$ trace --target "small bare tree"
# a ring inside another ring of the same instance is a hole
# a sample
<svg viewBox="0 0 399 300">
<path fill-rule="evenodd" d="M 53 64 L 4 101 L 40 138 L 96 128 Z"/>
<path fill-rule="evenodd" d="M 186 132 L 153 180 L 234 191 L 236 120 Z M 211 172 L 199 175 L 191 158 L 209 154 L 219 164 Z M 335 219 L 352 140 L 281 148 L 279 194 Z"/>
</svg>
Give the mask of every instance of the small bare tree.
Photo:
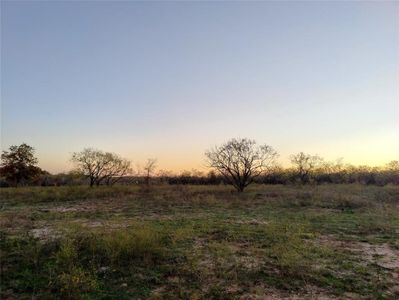
<svg viewBox="0 0 399 300">
<path fill-rule="evenodd" d="M 217 146 L 205 153 L 209 166 L 217 171 L 229 182 L 236 188 L 238 192 L 242 192 L 247 186 L 253 182 L 255 178 L 266 172 L 275 162 L 278 155 L 276 151 L 270 146 L 266 145 L 261 145 L 257 146 L 255 141 L 250 139 L 243 138 L 241 139 L 232 139 L 221 146 Z"/>
<path fill-rule="evenodd" d="M 301 152 L 295 155 L 291 155 L 290 158 L 291 162 L 296 170 L 297 175 L 301 183 L 304 184 L 309 182 L 311 178 L 312 173 L 316 168 L 320 166 L 323 161 L 323 159 L 316 155 L 311 155 Z"/>
<path fill-rule="evenodd" d="M 99 186 L 103 182 L 109 185 L 116 183 L 122 177 L 126 175 L 130 172 L 130 161 L 124 159 L 113 153 L 105 152 L 91 148 L 87 148 L 80 152 L 76 152 L 72 154 L 72 162 L 75 164 L 78 171 L 89 178 L 90 185 L 91 187 L 95 185 Z"/>
<path fill-rule="evenodd" d="M 152 158 L 148 158 L 143 168 L 145 175 L 145 182 L 147 186 L 150 184 L 150 180 L 151 176 L 157 167 L 157 160 Z"/>
</svg>

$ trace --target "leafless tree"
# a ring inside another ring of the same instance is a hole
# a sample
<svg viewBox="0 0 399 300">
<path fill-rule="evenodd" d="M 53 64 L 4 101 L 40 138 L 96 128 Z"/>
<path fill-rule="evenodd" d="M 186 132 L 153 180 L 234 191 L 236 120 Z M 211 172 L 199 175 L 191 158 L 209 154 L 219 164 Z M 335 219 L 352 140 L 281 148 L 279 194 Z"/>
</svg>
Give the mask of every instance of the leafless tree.
<svg viewBox="0 0 399 300">
<path fill-rule="evenodd" d="M 108 152 L 104 152 L 93 148 L 87 148 L 80 152 L 76 152 L 72 154 L 72 161 L 76 166 L 77 170 L 89 178 L 90 185 L 91 187 L 95 185 L 99 186 L 103 182 L 109 185 L 116 183 L 122 177 L 126 175 L 130 172 L 130 161 L 127 160 L 120 157 L 116 154 Z"/>
<path fill-rule="evenodd" d="M 311 178 L 311 174 L 316 168 L 320 166 L 323 161 L 319 156 L 315 155 L 311 155 L 300 152 L 300 153 L 293 155 L 290 156 L 291 163 L 292 163 L 296 171 L 298 177 L 301 183 L 307 183 L 309 182 Z"/>
<path fill-rule="evenodd" d="M 255 178 L 266 172 L 275 162 L 278 155 L 276 151 L 271 146 L 265 145 L 261 145 L 257 146 L 255 141 L 247 138 L 242 138 L 240 139 L 232 139 L 221 146 L 217 146 L 205 153 L 208 163 L 208 165 L 218 171 L 229 182 L 236 188 L 238 192 L 242 192 L 247 186 L 253 182 Z"/>
<path fill-rule="evenodd" d="M 151 176 L 157 167 L 157 160 L 152 158 L 148 158 L 143 168 L 145 175 L 145 180 L 147 187 L 150 183 L 150 180 Z"/>
<path fill-rule="evenodd" d="M 125 176 L 131 173 L 131 162 L 127 160 L 114 155 L 111 160 L 111 162 L 104 173 L 103 178 L 104 182 L 108 185 L 112 185 L 119 181 L 120 180 Z"/>
</svg>

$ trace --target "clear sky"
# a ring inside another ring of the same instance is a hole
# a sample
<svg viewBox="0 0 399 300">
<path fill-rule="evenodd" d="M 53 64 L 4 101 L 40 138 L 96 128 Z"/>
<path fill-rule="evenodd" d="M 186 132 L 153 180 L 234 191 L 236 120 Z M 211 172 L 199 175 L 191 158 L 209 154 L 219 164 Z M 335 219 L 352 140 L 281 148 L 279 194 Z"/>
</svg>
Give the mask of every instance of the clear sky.
<svg viewBox="0 0 399 300">
<path fill-rule="evenodd" d="M 203 154 L 206 149 L 234 137 L 248 137 L 273 146 L 280 154 L 280 162 L 286 163 L 290 154 L 302 151 L 332 159 L 342 157 L 348 163 L 378 165 L 399 158 L 399 1 L 391 2 L 201 2 L 65 1 L 1 1 L 1 149 L 24 142 L 36 147 L 41 167 L 52 172 L 66 171 L 71 168 L 69 161 L 71 153 L 89 146 L 117 153 L 137 163 L 149 157 L 158 158 L 160 168 L 175 170 L 201 168 L 204 164 Z"/>
</svg>

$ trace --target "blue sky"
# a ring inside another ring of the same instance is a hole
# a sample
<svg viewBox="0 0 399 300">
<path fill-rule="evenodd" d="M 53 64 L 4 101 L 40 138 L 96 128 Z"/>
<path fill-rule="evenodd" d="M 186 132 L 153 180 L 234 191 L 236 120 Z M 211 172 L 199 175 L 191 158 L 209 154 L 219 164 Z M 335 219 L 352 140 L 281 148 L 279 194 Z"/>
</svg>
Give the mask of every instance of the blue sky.
<svg viewBox="0 0 399 300">
<path fill-rule="evenodd" d="M 25 142 L 35 147 L 42 167 L 54 173 L 72 168 L 68 161 L 71 153 L 89 146 L 118 153 L 136 163 L 157 156 L 160 168 L 178 170 L 202 167 L 204 150 L 233 137 L 249 137 L 271 145 L 280 153 L 281 162 L 286 163 L 289 155 L 301 151 L 318 154 L 328 159 L 342 158 L 349 163 L 379 165 L 399 157 L 399 2 L 185 2 L 29 1 L 1 1 L 1 141 L 3 149 Z"/>
</svg>

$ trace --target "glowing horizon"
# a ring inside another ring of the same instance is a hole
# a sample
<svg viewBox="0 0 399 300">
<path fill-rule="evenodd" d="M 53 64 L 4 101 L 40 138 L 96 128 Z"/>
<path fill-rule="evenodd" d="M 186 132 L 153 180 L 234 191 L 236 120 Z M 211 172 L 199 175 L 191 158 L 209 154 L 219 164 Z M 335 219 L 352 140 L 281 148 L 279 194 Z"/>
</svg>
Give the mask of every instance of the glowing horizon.
<svg viewBox="0 0 399 300">
<path fill-rule="evenodd" d="M 194 169 L 204 170 L 204 151 L 235 137 L 247 137 L 274 147 L 280 153 L 279 162 L 289 167 L 289 155 L 302 151 L 311 154 L 317 154 L 329 161 L 342 157 L 347 164 L 381 166 L 399 157 L 399 2 L 203 2 L 57 2 L 1 1 L 1 150 L 25 142 L 35 148 L 40 167 L 52 173 L 68 171 L 73 167 L 69 161 L 71 153 L 90 147 L 116 153 L 136 164 L 148 158 L 158 158 L 158 169 L 167 169 L 175 172 Z"/>
<path fill-rule="evenodd" d="M 311 146 L 307 146 L 305 151 L 304 149 L 296 151 L 279 153 L 278 164 L 286 168 L 291 166 L 289 155 L 298 153 L 302 151 L 309 154 L 318 155 L 326 161 L 334 161 L 341 158 L 343 163 L 357 166 L 366 165 L 372 167 L 382 167 L 391 161 L 395 160 L 399 160 L 396 150 L 399 146 L 399 139 L 394 139 L 396 131 L 393 132 L 382 137 L 378 134 L 370 139 L 360 137 L 358 143 L 349 144 L 342 140 L 336 143 L 341 145 L 340 151 L 327 150 L 330 145 L 319 145 L 318 148 L 325 152 L 316 151 L 312 151 Z M 157 158 L 157 171 L 164 170 L 176 173 L 184 171 L 190 171 L 194 169 L 201 171 L 209 171 L 206 165 L 204 154 L 205 148 L 202 152 L 196 153 L 195 158 L 190 160 L 190 152 L 184 153 L 184 150 L 175 153 L 171 152 L 166 154 L 152 152 L 152 156 L 145 155 L 145 153 L 138 153 L 134 155 L 130 155 L 126 151 L 122 156 L 132 161 L 133 168 L 136 169 L 137 165 L 143 164 L 147 158 Z M 54 161 L 51 160 L 46 162 L 46 157 L 42 155 L 36 149 L 36 153 L 39 158 L 39 165 L 44 169 L 53 173 L 67 172 L 73 169 L 73 165 L 69 162 L 70 156 L 66 157 L 65 161 L 60 161 L 60 157 L 54 157 Z M 382 142 L 389 141 L 391 147 L 384 149 L 378 146 Z M 343 154 L 342 148 L 346 148 L 345 152 L 347 157 L 338 154 Z M 358 147 L 363 147 L 368 149 L 366 153 Z M 109 150 L 118 154 L 121 155 L 121 152 Z M 208 146 L 210 149 L 213 145 Z M 220 143 L 224 143 L 227 139 Z M 55 166 L 54 170 L 51 166 Z M 109 151 L 104 149 L 101 150 Z"/>
</svg>

